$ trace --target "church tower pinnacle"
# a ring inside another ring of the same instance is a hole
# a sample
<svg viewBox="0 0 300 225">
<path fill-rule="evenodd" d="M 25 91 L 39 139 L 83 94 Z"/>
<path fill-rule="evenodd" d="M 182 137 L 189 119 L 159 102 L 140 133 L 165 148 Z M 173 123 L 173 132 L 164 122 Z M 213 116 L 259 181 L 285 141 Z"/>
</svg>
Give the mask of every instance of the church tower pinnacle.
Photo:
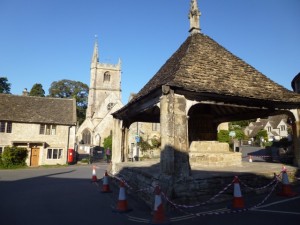
<svg viewBox="0 0 300 225">
<path fill-rule="evenodd" d="M 93 53 L 92 58 L 92 65 L 93 63 L 97 64 L 99 61 L 98 45 L 98 38 L 96 34 L 95 37 L 95 41 Z"/>
<path fill-rule="evenodd" d="M 188 16 L 190 21 L 190 29 L 189 31 L 191 35 L 198 33 L 200 33 L 200 19 L 201 13 L 198 8 L 197 0 L 191 0 L 191 4 L 190 11 Z"/>
</svg>

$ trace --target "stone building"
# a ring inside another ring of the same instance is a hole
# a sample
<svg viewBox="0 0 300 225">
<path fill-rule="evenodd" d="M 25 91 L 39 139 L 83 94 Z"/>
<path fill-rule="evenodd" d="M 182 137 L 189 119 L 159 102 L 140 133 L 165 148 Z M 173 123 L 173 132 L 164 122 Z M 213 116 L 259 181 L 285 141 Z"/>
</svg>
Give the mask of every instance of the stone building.
<svg viewBox="0 0 300 225">
<path fill-rule="evenodd" d="M 128 131 L 131 124 L 138 121 L 143 122 L 160 122 L 161 138 L 160 178 L 165 187 L 172 187 L 175 182 L 191 175 L 190 163 L 204 163 L 211 162 L 215 165 L 219 165 L 223 161 L 225 166 L 224 156 L 229 154 L 228 148 L 216 142 L 218 125 L 223 122 L 260 118 L 274 115 L 285 114 L 289 117 L 293 125 L 295 165 L 300 165 L 300 123 L 299 118 L 300 96 L 276 83 L 254 68 L 230 52 L 208 36 L 202 33 L 200 29 L 200 13 L 196 0 L 191 0 L 191 6 L 189 14 L 190 24 L 190 35 L 178 49 L 149 81 L 127 105 L 113 113 L 114 121 L 112 168 L 113 172 L 117 172 L 115 165 L 124 161 L 126 157 L 126 151 Z M 234 165 L 241 157 L 236 155 L 232 163 Z M 205 162 L 200 161 L 205 158 Z"/>
<path fill-rule="evenodd" d="M 111 134 L 113 125 L 113 118 L 111 114 L 122 107 L 123 105 L 121 101 L 121 60 L 116 64 L 99 63 L 98 41 L 96 39 L 94 46 L 90 70 L 90 84 L 88 100 L 88 107 L 86 113 L 86 118 L 79 128 L 76 135 L 79 146 L 79 150 L 89 152 L 91 146 L 102 146 L 103 140 Z"/>
<path fill-rule="evenodd" d="M 250 138 L 254 138 L 260 130 L 264 130 L 267 132 L 268 140 L 269 141 L 277 141 L 283 138 L 287 138 L 289 136 L 288 129 L 287 119 L 288 119 L 287 115 L 279 115 L 275 116 L 269 116 L 269 117 L 265 119 L 259 118 L 255 122 L 251 122 L 246 128 L 245 126 L 244 134 L 246 135 Z"/>
<path fill-rule="evenodd" d="M 43 97 L 21 96 L 6 94 L 0 94 L 0 152 L 2 152 L 5 146 L 14 146 L 27 148 L 28 152 L 28 157 L 26 161 L 28 166 L 67 164 L 67 149 L 74 149 L 76 126 L 76 99 L 51 98 Z"/>
</svg>

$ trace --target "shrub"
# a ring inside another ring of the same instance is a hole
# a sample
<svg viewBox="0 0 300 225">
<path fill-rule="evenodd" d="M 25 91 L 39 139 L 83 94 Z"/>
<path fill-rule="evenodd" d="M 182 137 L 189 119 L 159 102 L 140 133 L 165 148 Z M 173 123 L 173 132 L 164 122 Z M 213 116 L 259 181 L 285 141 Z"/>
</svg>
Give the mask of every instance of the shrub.
<svg viewBox="0 0 300 225">
<path fill-rule="evenodd" d="M 225 142 L 229 143 L 230 139 L 229 135 L 229 131 L 227 130 L 220 130 L 218 133 L 218 141 L 221 142 Z"/>
<path fill-rule="evenodd" d="M 5 147 L 3 152 L 2 155 L 2 167 L 7 168 L 9 168 L 21 166 L 25 166 L 26 164 L 26 162 L 25 161 L 28 155 L 28 152 L 26 148 L 20 148 L 16 147 L 12 146 L 14 147 Z"/>
<path fill-rule="evenodd" d="M 152 149 L 152 146 L 146 141 L 142 139 L 144 138 L 140 137 L 140 143 L 139 141 L 138 145 L 140 148 L 140 149 L 142 152 Z"/>
<path fill-rule="evenodd" d="M 151 143 L 153 148 L 159 148 L 161 145 L 161 140 L 154 137 L 154 138 L 151 139 Z"/>
</svg>

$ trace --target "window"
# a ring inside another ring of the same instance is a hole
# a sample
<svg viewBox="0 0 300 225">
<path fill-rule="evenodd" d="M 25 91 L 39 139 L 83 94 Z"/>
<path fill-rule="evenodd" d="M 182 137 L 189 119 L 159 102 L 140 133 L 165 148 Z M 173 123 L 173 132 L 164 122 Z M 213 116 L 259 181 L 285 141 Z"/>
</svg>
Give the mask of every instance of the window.
<svg viewBox="0 0 300 225">
<path fill-rule="evenodd" d="M 109 82 L 110 80 L 110 72 L 108 71 L 107 70 L 104 74 L 104 82 Z"/>
<path fill-rule="evenodd" d="M 91 144 L 91 134 L 89 130 L 85 129 L 82 134 L 82 143 L 85 144 Z"/>
<path fill-rule="evenodd" d="M 62 157 L 62 155 L 63 149 L 50 149 L 50 147 L 47 151 L 47 159 L 61 159 Z"/>
<path fill-rule="evenodd" d="M 42 135 L 56 135 L 56 125 L 45 124 L 41 124 L 40 127 L 40 132 L 38 132 Z"/>
<path fill-rule="evenodd" d="M 268 132 L 271 132 L 272 128 L 271 126 L 268 126 L 267 129 Z"/>
<path fill-rule="evenodd" d="M 9 122 L 1 121 L 0 122 L 0 132 L 3 133 L 12 133 L 12 122 L 8 121 Z"/>
<path fill-rule="evenodd" d="M 12 122 L 7 122 L 6 132 L 8 133 L 12 133 Z"/>
<path fill-rule="evenodd" d="M 286 130 L 286 126 L 285 125 L 281 125 L 281 127 L 280 125 L 281 131 L 285 131 Z"/>
<path fill-rule="evenodd" d="M 5 123 L 6 122 L 2 121 L 0 123 L 0 132 L 3 133 L 5 132 Z"/>
</svg>

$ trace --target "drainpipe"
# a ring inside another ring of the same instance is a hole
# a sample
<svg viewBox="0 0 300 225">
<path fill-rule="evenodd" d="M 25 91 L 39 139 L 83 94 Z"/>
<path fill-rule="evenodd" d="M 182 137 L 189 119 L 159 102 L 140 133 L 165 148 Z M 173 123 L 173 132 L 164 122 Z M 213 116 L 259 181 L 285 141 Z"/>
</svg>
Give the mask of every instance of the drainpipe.
<svg viewBox="0 0 300 225">
<path fill-rule="evenodd" d="M 67 153 L 66 160 L 66 164 L 68 164 L 68 151 L 69 147 L 70 135 L 70 128 L 73 126 L 69 126 L 68 129 L 68 133 L 67 137 L 68 135 L 67 142 Z"/>
</svg>

